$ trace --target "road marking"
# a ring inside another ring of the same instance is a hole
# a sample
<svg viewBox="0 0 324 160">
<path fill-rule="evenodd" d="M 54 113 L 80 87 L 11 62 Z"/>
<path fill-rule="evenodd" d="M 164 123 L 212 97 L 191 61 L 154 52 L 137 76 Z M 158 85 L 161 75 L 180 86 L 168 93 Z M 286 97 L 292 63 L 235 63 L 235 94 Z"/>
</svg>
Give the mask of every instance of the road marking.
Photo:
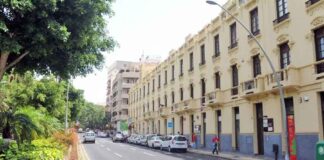
<svg viewBox="0 0 324 160">
<path fill-rule="evenodd" d="M 105 146 L 101 144 L 100 146 L 103 147 Z"/>
<path fill-rule="evenodd" d="M 151 156 L 156 156 L 154 155 L 146 152 L 142 152 L 145 154 Z"/>
<path fill-rule="evenodd" d="M 113 153 L 117 156 L 120 157 L 121 157 L 123 156 L 117 153 Z"/>
<path fill-rule="evenodd" d="M 130 148 L 131 150 L 136 151 L 136 149 L 134 148 Z"/>
<path fill-rule="evenodd" d="M 110 148 L 106 148 L 107 151 L 111 151 L 111 149 Z"/>
</svg>

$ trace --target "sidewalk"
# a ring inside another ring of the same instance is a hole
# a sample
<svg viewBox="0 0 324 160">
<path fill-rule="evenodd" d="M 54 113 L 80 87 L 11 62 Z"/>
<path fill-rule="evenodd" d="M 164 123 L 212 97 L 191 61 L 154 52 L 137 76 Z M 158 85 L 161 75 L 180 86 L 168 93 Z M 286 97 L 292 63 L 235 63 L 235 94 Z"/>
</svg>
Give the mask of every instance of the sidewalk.
<svg viewBox="0 0 324 160">
<path fill-rule="evenodd" d="M 217 155 L 216 156 L 216 152 L 213 156 L 212 151 L 198 149 L 188 148 L 188 152 L 195 153 L 199 154 L 208 155 L 225 159 L 234 160 L 272 160 L 271 158 L 262 156 L 251 156 L 237 153 L 225 152 L 221 152 Z"/>
<path fill-rule="evenodd" d="M 81 142 L 79 142 L 78 145 L 77 149 L 78 147 L 78 156 L 79 160 L 90 160 Z"/>
</svg>

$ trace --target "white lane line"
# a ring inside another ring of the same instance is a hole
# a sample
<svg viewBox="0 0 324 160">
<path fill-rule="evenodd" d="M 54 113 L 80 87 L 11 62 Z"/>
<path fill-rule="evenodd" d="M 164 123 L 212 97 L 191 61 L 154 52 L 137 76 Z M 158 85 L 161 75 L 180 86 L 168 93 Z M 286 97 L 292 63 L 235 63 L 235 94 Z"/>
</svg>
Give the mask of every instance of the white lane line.
<svg viewBox="0 0 324 160">
<path fill-rule="evenodd" d="M 146 152 L 142 152 L 146 155 L 152 156 L 156 156 L 154 155 Z"/>
<path fill-rule="evenodd" d="M 131 150 L 136 151 L 136 149 L 134 148 L 130 148 Z"/>
<path fill-rule="evenodd" d="M 123 156 L 117 153 L 113 153 L 117 156 L 120 157 L 121 157 Z"/>
<path fill-rule="evenodd" d="M 111 151 L 111 149 L 110 148 L 106 148 L 107 151 Z"/>
</svg>

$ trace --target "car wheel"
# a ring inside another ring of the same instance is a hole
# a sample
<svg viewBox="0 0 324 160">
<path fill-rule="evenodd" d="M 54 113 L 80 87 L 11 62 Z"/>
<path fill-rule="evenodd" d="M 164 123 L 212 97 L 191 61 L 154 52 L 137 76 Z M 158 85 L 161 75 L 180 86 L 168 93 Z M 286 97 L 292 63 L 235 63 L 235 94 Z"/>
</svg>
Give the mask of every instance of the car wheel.
<svg viewBox="0 0 324 160">
<path fill-rule="evenodd" d="M 170 152 L 172 152 L 172 149 L 169 145 L 168 150 Z"/>
<path fill-rule="evenodd" d="M 187 151 L 187 149 L 184 149 L 183 152 L 186 153 Z"/>
</svg>

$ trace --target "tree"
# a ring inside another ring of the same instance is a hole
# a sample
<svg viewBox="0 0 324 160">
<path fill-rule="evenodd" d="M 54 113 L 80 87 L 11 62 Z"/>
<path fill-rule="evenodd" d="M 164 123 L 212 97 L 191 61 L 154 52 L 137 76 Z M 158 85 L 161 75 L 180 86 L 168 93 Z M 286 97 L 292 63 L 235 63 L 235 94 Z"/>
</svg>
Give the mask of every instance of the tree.
<svg viewBox="0 0 324 160">
<path fill-rule="evenodd" d="M 80 115 L 80 121 L 81 125 L 87 128 L 104 128 L 107 122 L 105 117 L 105 113 L 104 108 L 103 106 L 96 105 L 92 103 L 86 103 L 86 105 L 82 109 Z"/>
<path fill-rule="evenodd" d="M 102 53 L 113 49 L 115 45 L 114 40 L 107 35 L 106 26 L 104 16 L 112 16 L 111 4 L 111 0 L 52 0 L 2 0 L 0 3 L 0 82 L 5 72 L 8 72 L 9 68 L 14 67 L 17 72 L 22 73 L 29 70 L 44 75 L 53 74 L 63 78 L 67 78 L 79 75 L 84 75 L 93 71 L 93 68 L 101 68 L 104 60 Z"/>
</svg>

